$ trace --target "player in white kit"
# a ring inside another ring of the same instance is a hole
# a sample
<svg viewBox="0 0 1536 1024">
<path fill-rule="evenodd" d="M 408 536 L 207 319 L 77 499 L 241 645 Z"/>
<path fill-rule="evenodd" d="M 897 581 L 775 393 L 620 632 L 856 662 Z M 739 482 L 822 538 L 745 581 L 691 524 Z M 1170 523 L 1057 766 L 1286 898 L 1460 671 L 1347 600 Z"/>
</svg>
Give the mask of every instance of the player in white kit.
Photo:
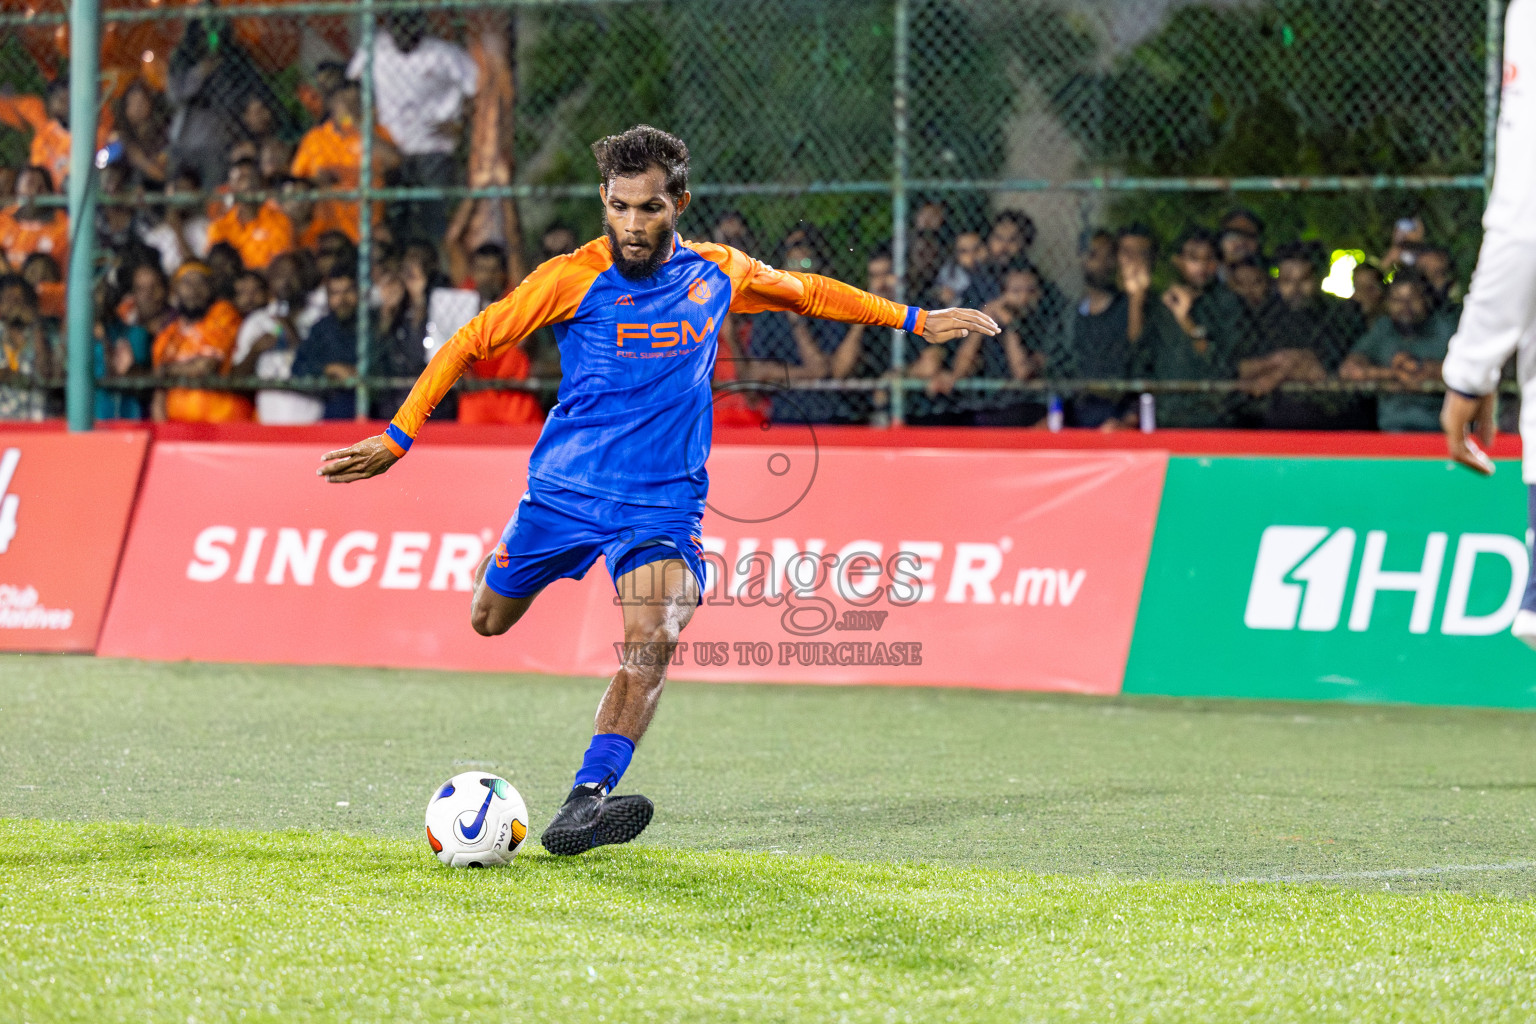
<svg viewBox="0 0 1536 1024">
<path fill-rule="evenodd" d="M 1494 466 L 1475 438 L 1490 446 L 1495 430 L 1497 388 L 1502 367 L 1514 352 L 1522 395 L 1520 424 L 1523 452 L 1523 480 L 1530 487 L 1529 502 L 1532 527 L 1536 527 L 1536 0 L 1511 0 L 1505 21 L 1504 82 L 1497 132 L 1497 161 L 1489 204 L 1484 217 L 1485 234 L 1460 323 L 1443 364 L 1443 378 L 1448 389 L 1441 417 L 1452 459 L 1488 475 Z M 1536 648 L 1536 573 L 1532 572 L 1511 632 Z"/>
</svg>

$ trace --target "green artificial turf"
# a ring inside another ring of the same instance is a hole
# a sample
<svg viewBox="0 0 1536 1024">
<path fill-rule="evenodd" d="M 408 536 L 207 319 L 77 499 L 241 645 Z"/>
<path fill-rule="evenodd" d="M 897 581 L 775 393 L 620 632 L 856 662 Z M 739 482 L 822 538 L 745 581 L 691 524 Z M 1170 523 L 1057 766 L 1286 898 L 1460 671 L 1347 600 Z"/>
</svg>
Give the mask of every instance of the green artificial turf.
<svg viewBox="0 0 1536 1024">
<path fill-rule="evenodd" d="M 570 861 L 532 854 L 503 869 L 475 872 L 442 868 L 414 841 L 296 832 L 254 833 L 155 826 L 53 823 L 0 821 L 0 1020 L 167 1021 L 445 1020 L 719 1021 L 1308 1021 L 1529 1020 L 1536 1011 L 1536 980 L 1529 968 L 1536 904 L 1447 893 L 1407 896 L 1316 888 L 1056 877 L 943 865 L 875 864 L 777 855 L 625 848 Z"/>
<path fill-rule="evenodd" d="M 1115 700 L 960 690 L 672 684 L 621 788 L 651 795 L 659 810 L 644 842 L 674 848 L 759 850 L 868 859 L 919 859 L 1055 872 L 1207 878 L 1333 873 L 1536 860 L 1536 713 L 1135 698 Z M 2 656 L 0 660 L 0 816 L 82 820 L 126 820 L 251 829 L 290 827 L 416 837 L 430 792 L 459 771 L 485 767 L 507 777 L 525 795 L 536 832 L 563 798 L 586 743 L 602 681 L 357 669 L 158 664 L 93 659 Z M 1428 876 L 1395 882 L 1528 895 L 1536 888 L 1536 871 Z"/>
<path fill-rule="evenodd" d="M 569 861 L 545 857 L 534 845 L 510 869 L 468 873 L 439 867 L 425 849 L 421 812 L 439 782 L 470 767 L 502 773 L 525 794 L 536 834 L 569 787 L 603 683 L 596 680 L 0 656 L 0 1020 L 699 1020 L 1463 1021 L 1536 1019 L 1536 741 L 1536 715 L 1527 712 L 1048 696 L 953 690 L 673 684 L 622 788 L 655 798 L 658 817 L 638 843 Z M 1322 884 L 1240 881 L 1321 877 Z"/>
</svg>

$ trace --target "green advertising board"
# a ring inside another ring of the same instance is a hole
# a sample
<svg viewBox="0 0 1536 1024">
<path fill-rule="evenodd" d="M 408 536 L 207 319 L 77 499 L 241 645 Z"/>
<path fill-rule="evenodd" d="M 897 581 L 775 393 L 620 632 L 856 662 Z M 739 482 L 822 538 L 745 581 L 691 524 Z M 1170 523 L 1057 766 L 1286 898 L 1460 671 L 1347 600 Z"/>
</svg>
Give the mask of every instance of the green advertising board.
<svg viewBox="0 0 1536 1024">
<path fill-rule="evenodd" d="M 1124 684 L 1128 693 L 1536 707 L 1536 653 L 1508 634 L 1529 567 L 1525 546 L 1527 493 L 1517 463 L 1502 463 L 1491 480 L 1439 461 L 1362 459 L 1172 458 L 1168 473 Z"/>
</svg>

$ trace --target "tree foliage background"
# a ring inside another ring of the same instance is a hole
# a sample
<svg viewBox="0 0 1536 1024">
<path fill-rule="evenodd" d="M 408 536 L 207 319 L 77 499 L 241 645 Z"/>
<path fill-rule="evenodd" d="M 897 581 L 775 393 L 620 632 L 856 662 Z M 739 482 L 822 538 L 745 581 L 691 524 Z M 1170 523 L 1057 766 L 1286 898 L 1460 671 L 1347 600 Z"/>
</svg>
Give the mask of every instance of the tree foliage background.
<svg viewBox="0 0 1536 1024">
<path fill-rule="evenodd" d="M 1076 147 L 1080 173 L 1147 177 L 1479 174 L 1482 170 L 1486 7 L 1481 0 L 1275 0 L 1176 6 L 1155 32 L 1127 47 L 1111 38 L 1103 4 L 1044 0 L 912 0 L 910 39 L 910 174 L 917 179 L 985 179 L 1006 176 L 1007 132 L 1031 106 L 1043 102 Z M 892 174 L 893 6 L 888 0 L 788 0 L 762 5 L 678 0 L 667 3 L 568 6 L 523 10 L 519 139 L 539 182 L 591 181 L 590 140 L 641 120 L 682 133 L 693 147 L 696 182 L 794 184 L 888 181 Z M 1209 222 L 1240 199 L 1267 219 L 1272 241 L 1298 236 L 1379 251 L 1396 217 L 1417 213 L 1469 261 L 1477 243 L 1480 191 L 1380 190 L 1363 192 L 1221 194 L 1151 191 L 1121 194 L 1108 208 L 1111 221 L 1146 220 L 1168 239 L 1193 220 Z M 689 227 L 702 231 L 709 216 L 727 206 L 742 209 L 769 248 L 799 216 L 836 229 L 841 249 L 858 250 L 890 236 L 890 201 L 880 195 L 744 196 L 702 202 Z M 983 193 L 945 190 L 962 215 L 985 209 Z M 573 201 L 562 212 L 596 231 L 596 206 Z"/>
</svg>

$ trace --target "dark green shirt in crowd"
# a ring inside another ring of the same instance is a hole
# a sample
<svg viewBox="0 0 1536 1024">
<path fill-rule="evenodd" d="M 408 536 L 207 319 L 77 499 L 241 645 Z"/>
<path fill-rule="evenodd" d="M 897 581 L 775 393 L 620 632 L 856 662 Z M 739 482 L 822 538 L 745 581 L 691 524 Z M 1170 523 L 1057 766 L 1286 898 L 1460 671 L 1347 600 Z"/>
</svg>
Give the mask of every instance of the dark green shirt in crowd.
<svg viewBox="0 0 1536 1024">
<path fill-rule="evenodd" d="M 1197 340 L 1186 333 L 1169 310 L 1160 301 L 1149 317 L 1149 331 L 1152 335 L 1150 376 L 1155 380 L 1207 381 L 1231 379 L 1234 375 L 1230 355 L 1230 335 L 1227 324 L 1213 316 L 1210 322 L 1203 321 L 1198 314 L 1221 313 L 1211 300 L 1213 293 L 1209 292 L 1197 299 L 1190 317 L 1206 330 L 1206 337 Z M 1157 397 L 1156 419 L 1158 427 L 1209 428 L 1229 425 L 1227 414 L 1228 394 L 1168 393 Z"/>
<path fill-rule="evenodd" d="M 1234 355 L 1238 349 L 1245 319 L 1245 308 L 1240 298 L 1226 286 L 1218 283 L 1207 289 L 1197 297 L 1191 309 L 1191 319 L 1206 331 L 1206 335 L 1225 370 L 1222 376 L 1235 376 Z"/>
<path fill-rule="evenodd" d="M 1150 373 L 1156 332 L 1154 326 L 1156 311 L 1163 308 L 1160 294 L 1150 290 L 1145 298 L 1146 306 L 1142 335 L 1133 342 L 1128 338 L 1129 302 L 1124 293 L 1116 292 L 1110 304 L 1100 313 L 1092 314 L 1088 297 L 1081 300 L 1072 319 L 1071 341 L 1058 364 L 1047 367 L 1050 376 L 1118 380 L 1147 377 Z M 1096 395 L 1080 395 L 1071 402 L 1071 413 L 1073 426 L 1097 427 L 1130 406 L 1130 399 L 1116 400 Z"/>
<path fill-rule="evenodd" d="M 1280 302 L 1274 303 L 1262 325 L 1264 353 L 1290 349 L 1312 351 L 1327 374 L 1333 375 L 1354 345 L 1367 331 L 1365 319 L 1356 304 L 1327 295 L 1320 295 L 1313 305 L 1295 310 Z M 1276 391 L 1260 402 L 1261 425 L 1271 429 L 1369 429 L 1371 414 L 1368 399 L 1340 394 L 1299 395 Z"/>
<path fill-rule="evenodd" d="M 1375 366 L 1382 367 L 1390 366 L 1395 355 L 1402 351 L 1422 361 L 1442 361 L 1447 354 L 1448 343 L 1455 330 L 1455 322 L 1444 316 L 1434 316 L 1416 334 L 1403 334 L 1388 317 L 1381 317 L 1352 349 L 1351 354 L 1362 356 Z M 1398 432 L 1421 431 L 1432 432 L 1440 430 L 1439 416 L 1443 401 L 1436 395 L 1383 395 L 1378 397 L 1378 426 L 1381 431 Z"/>
</svg>

